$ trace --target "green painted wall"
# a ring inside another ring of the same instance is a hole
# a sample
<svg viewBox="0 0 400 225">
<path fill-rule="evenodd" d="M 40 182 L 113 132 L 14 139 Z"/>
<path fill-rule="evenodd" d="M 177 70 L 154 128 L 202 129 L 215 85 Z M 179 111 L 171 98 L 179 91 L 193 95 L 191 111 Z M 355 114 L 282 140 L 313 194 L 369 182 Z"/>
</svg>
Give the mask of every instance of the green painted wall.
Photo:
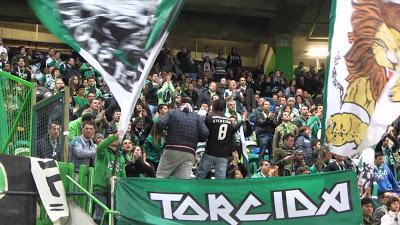
<svg viewBox="0 0 400 225">
<path fill-rule="evenodd" d="M 278 69 L 284 72 L 285 76 L 288 81 L 292 79 L 293 79 L 294 75 L 293 74 L 293 52 L 292 47 L 277 47 L 275 48 L 276 62 L 276 69 Z"/>
</svg>

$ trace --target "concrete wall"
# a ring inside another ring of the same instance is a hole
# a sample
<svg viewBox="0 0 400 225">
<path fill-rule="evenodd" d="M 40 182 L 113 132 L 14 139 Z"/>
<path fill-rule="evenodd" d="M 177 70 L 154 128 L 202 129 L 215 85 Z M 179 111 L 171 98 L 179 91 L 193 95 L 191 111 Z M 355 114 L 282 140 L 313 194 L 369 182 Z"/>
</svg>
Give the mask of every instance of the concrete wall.
<svg viewBox="0 0 400 225">
<path fill-rule="evenodd" d="M 4 38 L 5 39 L 22 40 L 27 41 L 34 41 L 54 43 L 62 43 L 60 40 L 50 33 L 41 25 L 21 23 L 1 22 L 0 23 L 0 37 Z"/>
</svg>

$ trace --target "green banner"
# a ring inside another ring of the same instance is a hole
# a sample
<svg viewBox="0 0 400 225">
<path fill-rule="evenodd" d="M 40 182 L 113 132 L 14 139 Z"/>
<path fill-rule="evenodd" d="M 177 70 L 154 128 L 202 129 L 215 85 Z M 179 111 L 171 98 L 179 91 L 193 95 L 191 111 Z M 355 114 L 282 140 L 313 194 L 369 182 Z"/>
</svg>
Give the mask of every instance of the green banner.
<svg viewBox="0 0 400 225">
<path fill-rule="evenodd" d="M 227 180 L 188 180 L 127 178 L 118 180 L 116 186 L 116 209 L 121 213 L 117 225 L 150 224 L 166 225 L 173 224 L 259 224 L 282 225 L 292 224 L 301 225 L 319 225 L 323 224 L 346 225 L 362 225 L 362 216 L 356 176 L 353 171 L 346 171 L 320 174 L 288 177 L 257 179 Z"/>
</svg>

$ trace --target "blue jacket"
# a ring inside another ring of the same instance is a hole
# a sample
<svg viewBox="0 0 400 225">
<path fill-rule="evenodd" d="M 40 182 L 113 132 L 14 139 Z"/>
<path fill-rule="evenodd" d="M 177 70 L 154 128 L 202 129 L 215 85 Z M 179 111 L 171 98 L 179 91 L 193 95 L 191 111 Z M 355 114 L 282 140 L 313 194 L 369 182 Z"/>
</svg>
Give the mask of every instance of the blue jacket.
<svg viewBox="0 0 400 225">
<path fill-rule="evenodd" d="M 187 152 L 189 152 L 195 155 L 195 150 L 196 152 L 198 142 L 205 142 L 209 134 L 209 131 L 203 120 L 200 119 L 199 115 L 195 113 L 185 112 L 178 110 L 172 110 L 158 120 L 156 124 L 158 132 L 162 133 L 165 128 L 167 131 L 166 144 L 165 149 L 169 149 Z"/>
<path fill-rule="evenodd" d="M 374 171 L 374 180 L 377 182 L 378 186 L 378 194 L 382 193 L 386 191 L 390 191 L 400 193 L 400 190 L 396 180 L 393 174 L 389 168 L 386 164 L 384 164 L 379 167 L 375 166 Z"/>
<path fill-rule="evenodd" d="M 85 165 L 89 166 L 91 162 L 95 163 L 94 162 L 96 154 L 96 144 L 91 140 L 86 140 L 82 135 L 73 139 L 70 143 L 70 151 L 73 161 L 75 167 L 75 172 L 79 172 L 79 166 L 81 165 Z"/>
</svg>

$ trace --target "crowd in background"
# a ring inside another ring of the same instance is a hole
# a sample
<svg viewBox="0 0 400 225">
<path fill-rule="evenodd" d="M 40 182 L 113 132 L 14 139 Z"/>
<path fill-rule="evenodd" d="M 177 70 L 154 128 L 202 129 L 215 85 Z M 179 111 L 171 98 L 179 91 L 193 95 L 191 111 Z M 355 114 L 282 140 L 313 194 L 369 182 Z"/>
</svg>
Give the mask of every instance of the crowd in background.
<svg viewBox="0 0 400 225">
<path fill-rule="evenodd" d="M 204 179 L 209 178 L 226 179 L 263 178 L 278 176 L 290 176 L 341 170 L 358 170 L 350 158 L 334 154 L 320 144 L 323 109 L 323 82 L 325 71 L 324 65 L 318 70 L 311 65 L 307 69 L 301 61 L 289 77 L 278 70 L 264 72 L 262 67 L 251 70 L 243 69 L 239 50 L 233 47 L 227 56 L 220 48 L 215 55 L 210 46 L 205 46 L 201 61 L 193 60 L 191 51 L 182 47 L 176 55 L 166 45 L 161 51 L 147 79 L 135 108 L 126 134 L 119 145 L 117 130 L 121 114 L 120 108 L 100 74 L 77 54 L 65 55 L 53 48 L 48 49 L 47 54 L 20 46 L 14 54 L 0 40 L 0 70 L 31 82 L 41 91 L 37 99 L 43 98 L 46 93 L 56 94 L 68 88 L 71 94 L 69 108 L 69 157 L 77 172 L 80 165 L 95 166 L 94 192 L 108 192 L 108 177 L 114 172 L 119 176 L 167 177 Z M 378 185 L 379 206 L 375 211 L 370 196 L 363 196 L 362 202 L 365 224 L 395 224 L 383 222 L 396 219 L 400 201 L 391 195 L 400 191 L 396 181 L 398 148 L 397 141 L 399 126 L 395 122 L 375 148 L 375 181 Z M 63 150 L 61 145 L 62 129 L 59 121 L 51 121 L 48 135 L 37 143 L 41 147 L 35 156 L 62 160 Z M 17 107 L 11 98 L 6 100 L 4 107 L 10 110 Z M 253 159 L 259 167 L 253 172 L 249 166 Z M 107 202 L 107 195 L 97 195 L 102 201 Z"/>
</svg>

